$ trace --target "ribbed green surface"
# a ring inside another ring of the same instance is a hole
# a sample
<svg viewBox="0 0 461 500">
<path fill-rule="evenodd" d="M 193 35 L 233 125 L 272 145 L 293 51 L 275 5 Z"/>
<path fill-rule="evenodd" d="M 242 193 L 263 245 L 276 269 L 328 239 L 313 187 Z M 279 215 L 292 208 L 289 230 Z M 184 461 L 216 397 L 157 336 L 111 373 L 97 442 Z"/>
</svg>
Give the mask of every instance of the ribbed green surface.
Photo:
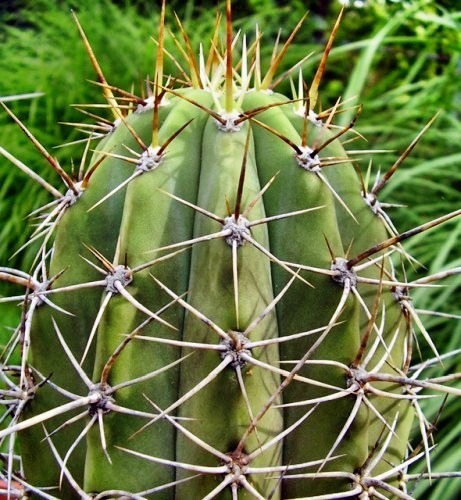
<svg viewBox="0 0 461 500">
<path fill-rule="evenodd" d="M 51 274 L 66 270 L 55 286 L 105 279 L 85 258 L 102 268 L 89 246 L 115 265 L 126 265 L 131 269 L 181 249 L 180 253 L 136 272 L 125 290 L 153 314 L 172 302 L 160 316 L 175 329 L 154 320 L 143 326 L 148 316 L 118 293 L 108 301 L 82 368 L 96 385 L 110 357 L 126 336 L 139 328 L 139 335 L 201 344 L 201 347 L 174 345 L 133 338 L 114 361 L 107 382 L 109 388 L 148 374 L 188 356 L 159 375 L 115 391 L 110 397 L 127 412 L 111 411 L 102 417 L 108 457 L 102 450 L 100 428 L 96 422 L 67 459 L 68 470 L 86 492 L 121 490 L 138 494 L 198 474 L 196 478 L 154 493 L 156 498 L 203 498 L 222 483 L 223 473 L 200 473 L 184 469 L 184 463 L 202 467 L 222 467 L 219 454 L 255 454 L 250 467 L 279 467 L 278 472 L 248 474 L 248 481 L 263 498 L 291 498 L 347 491 L 350 485 L 347 479 L 291 479 L 280 482 L 284 467 L 333 456 L 320 470 L 353 472 L 363 464 L 382 431 L 384 423 L 363 404 L 333 451 L 332 447 L 356 403 L 356 396 L 340 397 L 330 401 L 281 409 L 276 405 L 325 397 L 348 387 L 346 372 L 332 361 L 349 366 L 356 357 L 371 314 L 381 317 L 384 305 L 373 311 L 379 286 L 357 284 L 369 314 L 351 292 L 338 310 L 345 289 L 327 274 L 297 269 L 296 264 L 330 270 L 332 258 L 350 258 L 388 237 L 385 228 L 361 198 L 360 185 L 351 162 L 323 168 L 322 172 L 353 215 L 335 198 L 331 188 L 316 174 L 298 166 L 293 149 L 267 128 L 300 145 L 304 120 L 295 114 L 290 103 L 260 112 L 254 121 L 245 121 L 238 131 L 220 131 L 214 119 L 196 105 L 215 107 L 209 91 L 191 90 L 173 98 L 160 114 L 159 143 L 166 141 L 192 118 L 192 122 L 170 143 L 158 168 L 134 178 L 127 186 L 90 211 L 94 204 L 132 174 L 134 165 L 113 155 L 132 156 L 142 150 L 122 122 L 94 155 L 107 155 L 79 200 L 68 209 L 57 229 Z M 61 388 L 84 397 L 89 391 L 63 351 L 52 323 L 53 319 L 79 362 L 107 291 L 102 286 L 57 294 L 55 302 L 75 316 L 67 316 L 43 306 L 33 320 L 33 366 Z M 320 338 L 322 331 L 287 341 L 254 348 L 249 354 L 260 364 L 272 365 L 273 370 L 242 361 L 223 367 L 226 353 L 219 355 L 220 331 L 231 338 L 243 331 L 251 343 L 323 328 L 328 328 L 320 346 L 306 356 L 306 364 L 285 390 L 277 390 L 286 375 Z M 60 468 L 43 442 L 40 427 L 22 434 L 21 445 L 27 478 L 42 486 L 59 484 Z M 220 221 L 235 209 L 242 163 L 246 166 L 240 210 L 250 222 L 311 208 L 315 210 L 250 227 L 250 240 L 235 249 L 221 236 L 193 243 L 194 239 L 224 230 Z M 395 366 L 402 368 L 406 330 L 400 311 L 391 294 L 386 291 L 385 324 L 378 322 L 384 344 L 397 334 L 390 356 Z M 89 420 L 87 416 L 52 436 L 62 458 Z M 126 122 L 147 145 L 152 133 L 152 111 L 132 113 Z M 38 392 L 27 417 L 68 401 L 48 387 Z M 252 90 L 243 101 L 244 112 L 286 100 L 281 96 Z M 131 414 L 129 410 L 154 414 L 169 407 L 178 425 L 165 418 L 154 421 Z M 174 404 L 222 364 L 221 373 L 181 404 Z M 306 129 L 309 142 L 326 140 L 331 132 L 310 123 Z M 308 419 L 266 450 L 264 445 L 311 410 Z M 383 469 L 403 456 L 408 430 L 397 438 L 398 455 L 383 458 Z M 320 157 L 347 157 L 337 140 L 320 153 Z M 373 404 L 390 424 L 396 409 L 385 410 L 390 401 L 378 402 L 372 397 Z M 373 264 L 363 274 L 379 280 L 382 264 Z M 68 413 L 45 423 L 49 432 L 70 417 Z M 257 420 L 256 429 L 240 444 L 253 419 L 265 408 L 265 415 Z M 207 451 L 177 426 L 187 430 L 219 453 Z M 292 278 L 292 284 L 269 312 L 264 311 Z M 217 494 L 219 498 L 232 498 L 230 485 Z M 153 457 L 149 461 L 119 448 L 129 449 Z M 254 498 L 248 489 L 240 488 L 238 498 Z M 369 365 L 384 356 L 381 344 Z M 249 327 L 263 312 L 265 316 L 255 328 Z M 260 200 L 259 191 L 275 176 Z M 373 330 L 367 347 L 374 343 L 377 331 Z M 322 388 L 308 382 L 309 378 L 325 384 Z M 33 459 L 40 445 L 42 460 Z M 299 471 L 316 472 L 319 465 Z M 173 249 L 154 251 L 168 245 L 176 245 Z M 209 217 L 193 206 L 215 215 Z M 156 463 L 156 459 L 178 463 Z M 73 497 L 68 489 L 62 497 Z M 235 278 L 238 284 L 237 307 Z"/>
</svg>

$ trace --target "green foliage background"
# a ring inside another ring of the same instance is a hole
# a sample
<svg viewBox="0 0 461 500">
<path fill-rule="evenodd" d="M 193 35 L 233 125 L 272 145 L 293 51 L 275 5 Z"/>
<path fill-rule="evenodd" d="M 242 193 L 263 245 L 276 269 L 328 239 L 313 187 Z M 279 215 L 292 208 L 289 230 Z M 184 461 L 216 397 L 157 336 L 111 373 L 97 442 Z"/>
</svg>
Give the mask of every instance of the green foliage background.
<svg viewBox="0 0 461 500">
<path fill-rule="evenodd" d="M 329 107 L 340 94 L 343 100 L 353 97 L 365 107 L 356 129 L 369 140 L 349 146 L 358 149 L 393 149 L 392 153 L 374 154 L 373 169 L 385 171 L 435 113 L 440 112 L 438 119 L 383 193 L 381 201 L 406 205 L 390 212 L 400 232 L 457 208 L 460 204 L 461 176 L 461 6 L 453 1 L 397 1 L 371 0 L 362 8 L 348 8 L 329 61 L 322 85 L 322 107 Z M 7 104 L 69 172 L 74 161 L 77 168 L 82 144 L 55 148 L 83 137 L 76 129 L 59 122 L 89 122 L 72 104 L 103 103 L 100 88 L 87 82 L 95 77 L 69 10 L 75 9 L 108 80 L 112 85 L 142 93 L 146 77 L 153 75 L 155 47 L 151 37 L 156 37 L 160 2 L 92 0 L 17 0 L 0 6 L 0 98 L 34 92 L 43 92 L 44 96 L 31 100 L 13 100 Z M 251 33 L 257 23 L 262 28 L 267 49 L 263 55 L 268 60 L 281 23 L 281 40 L 286 39 L 308 6 L 309 12 L 305 24 L 288 53 L 282 71 L 312 51 L 316 53 L 303 65 L 306 81 L 311 79 L 330 29 L 340 9 L 339 1 L 299 1 L 251 0 L 234 4 L 235 27 Z M 0 264 L 29 269 L 34 251 L 33 246 L 8 260 L 30 235 L 30 221 L 25 220 L 28 213 L 49 201 L 46 193 L 6 160 L 0 156 Z M 413 269 L 409 278 L 461 265 L 461 223 L 459 219 L 427 234 L 413 239 L 405 246 L 427 269 Z M 449 401 L 438 426 L 433 470 L 461 470 L 461 450 L 455 438 L 461 434 L 460 401 Z M 216 2 L 170 1 L 167 15 L 174 33 L 173 9 L 182 20 L 194 46 L 207 41 L 214 24 Z M 0 145 L 56 185 L 56 176 L 3 110 L 0 114 Z M 413 293 L 416 307 L 461 316 L 461 279 L 460 275 L 451 279 L 450 291 L 427 289 Z M 461 321 L 450 322 L 428 314 L 426 324 L 441 352 L 461 347 Z M 458 481 L 442 481 L 429 492 L 427 482 L 419 484 L 414 494 L 419 498 L 458 498 L 461 486 Z M 15 305 L 0 304 L 0 344 L 7 341 L 9 331 L 20 319 L 20 309 Z M 427 402 L 428 415 L 435 416 L 442 402 L 437 399 Z M 448 360 L 438 371 L 461 371 L 461 367 Z M 0 283 L 0 296 L 15 292 L 12 288 Z M 346 124 L 352 116 L 346 112 L 340 119 Z M 279 90 L 289 92 L 289 85 L 285 82 Z M 168 49 L 178 53 L 170 39 Z M 364 156 L 362 168 L 366 169 L 368 159 Z M 175 71 L 172 65 L 165 72 Z"/>
</svg>

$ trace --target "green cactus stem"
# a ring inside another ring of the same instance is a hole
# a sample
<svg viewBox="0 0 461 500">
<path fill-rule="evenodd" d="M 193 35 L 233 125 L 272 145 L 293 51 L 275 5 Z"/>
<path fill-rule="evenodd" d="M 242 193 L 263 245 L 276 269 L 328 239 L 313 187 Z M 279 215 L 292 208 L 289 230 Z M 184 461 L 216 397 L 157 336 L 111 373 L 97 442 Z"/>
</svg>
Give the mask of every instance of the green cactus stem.
<svg viewBox="0 0 461 500">
<path fill-rule="evenodd" d="M 11 423 L 0 431 L 0 438 L 9 446 L 2 478 L 11 498 L 159 498 L 172 499 L 407 498 L 407 467 L 421 457 L 430 468 L 428 432 L 419 403 L 423 390 L 459 396 L 461 391 L 449 384 L 458 374 L 443 380 L 431 379 L 426 368 L 442 359 L 409 299 L 411 288 L 428 285 L 460 270 L 456 269 L 407 283 L 404 266 L 410 260 L 401 243 L 461 214 L 460 210 L 399 234 L 376 196 L 420 139 L 422 132 L 370 191 L 357 171 L 357 156 L 348 152 L 343 142 L 352 135 L 361 107 L 348 127 L 334 126 L 342 102 L 324 111 L 317 110 L 318 90 L 340 17 L 335 26 L 311 86 L 301 81 L 292 98 L 274 92 L 274 76 L 301 23 L 274 57 L 265 76 L 259 65 L 262 40 L 257 31 L 253 45 L 232 31 L 231 2 L 227 0 L 224 49 L 219 49 L 220 26 L 216 30 L 207 60 L 201 49 L 198 61 L 180 24 L 188 68 L 177 78 L 166 78 L 163 71 L 165 7 L 163 3 L 155 76 L 146 99 L 109 85 L 81 26 L 76 22 L 115 122 L 106 134 L 90 135 L 77 179 L 66 172 L 11 111 L 7 110 L 64 182 L 64 194 L 38 177 L 3 148 L 1 153 L 44 186 L 56 200 L 37 212 L 43 216 L 31 239 L 38 249 L 32 273 L 0 267 L 0 279 L 24 286 L 27 291 L 14 299 L 23 301 L 23 318 L 3 359 L 3 401 L 10 409 Z M 434 350 L 434 360 L 411 372 L 414 332 Z M 415 420 L 422 430 L 423 449 L 410 450 L 409 434 Z M 21 350 L 21 366 L 9 363 L 14 348 Z M 20 462 L 12 454 L 17 440 Z"/>
</svg>

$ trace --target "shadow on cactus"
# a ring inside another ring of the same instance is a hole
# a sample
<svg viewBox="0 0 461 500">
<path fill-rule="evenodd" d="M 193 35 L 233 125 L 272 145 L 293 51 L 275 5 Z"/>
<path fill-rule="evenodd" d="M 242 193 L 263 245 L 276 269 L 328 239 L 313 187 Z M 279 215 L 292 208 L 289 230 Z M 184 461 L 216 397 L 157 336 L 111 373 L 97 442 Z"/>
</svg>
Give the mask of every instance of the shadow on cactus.
<svg viewBox="0 0 461 500">
<path fill-rule="evenodd" d="M 180 23 L 177 42 L 184 60 L 174 60 L 179 72 L 175 77 L 163 75 L 165 17 L 163 5 L 154 80 L 147 82 L 147 93 L 139 96 L 109 85 L 81 26 L 76 21 L 113 118 L 109 121 L 87 110 L 96 122 L 87 127 L 86 149 L 77 172 L 62 168 L 16 116 L 3 106 L 64 183 L 63 191 L 50 185 L 2 148 L 0 152 L 48 191 L 55 200 L 33 213 L 38 221 L 29 241 L 39 246 L 32 272 L 0 267 L 0 278 L 26 290 L 1 301 L 23 301 L 23 318 L 2 357 L 3 401 L 9 423 L 0 433 L 4 446 L 2 484 L 12 499 L 31 495 L 40 498 L 412 498 L 406 490 L 413 480 L 439 479 L 451 474 L 430 471 L 433 426 L 421 412 L 420 399 L 461 394 L 451 383 L 459 378 L 459 373 L 440 379 L 429 378 L 429 369 L 455 353 L 439 353 L 411 301 L 411 289 L 434 285 L 460 268 L 407 283 L 404 266 L 418 265 L 404 250 L 402 242 L 460 215 L 460 210 L 399 234 L 377 196 L 422 136 L 429 123 L 392 166 L 369 187 L 369 173 L 359 173 L 360 151 L 347 149 L 359 135 L 352 129 L 361 109 L 353 106 L 355 119 L 345 128 L 335 125 L 335 117 L 353 105 L 339 100 L 329 109 L 319 109 L 318 90 L 340 17 L 334 27 L 317 71 L 310 83 L 295 75 L 303 61 L 283 77 L 292 80 L 293 95 L 289 98 L 275 92 L 277 68 L 302 22 L 283 46 L 275 47 L 270 67 L 264 73 L 260 65 L 261 32 L 251 40 L 232 31 L 231 2 L 227 1 L 225 22 L 218 18 L 207 52 L 201 47 L 197 58 Z M 433 359 L 412 359 L 417 342 L 429 344 Z M 409 432 L 416 422 L 422 443 L 414 449 L 409 446 Z M 415 476 L 407 472 L 414 461 L 425 461 L 427 473 Z M 21 351 L 20 367 L 10 360 L 15 351 Z"/>
</svg>

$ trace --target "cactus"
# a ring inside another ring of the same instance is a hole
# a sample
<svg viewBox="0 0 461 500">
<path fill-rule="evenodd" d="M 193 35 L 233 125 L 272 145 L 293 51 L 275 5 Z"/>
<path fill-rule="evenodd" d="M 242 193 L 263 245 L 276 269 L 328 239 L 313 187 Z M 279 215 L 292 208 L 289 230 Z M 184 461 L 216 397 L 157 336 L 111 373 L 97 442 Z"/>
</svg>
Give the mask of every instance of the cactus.
<svg viewBox="0 0 461 500">
<path fill-rule="evenodd" d="M 346 104 L 319 111 L 318 88 L 341 16 L 337 20 L 311 85 L 292 83 L 293 97 L 274 92 L 275 74 L 301 22 L 280 50 L 275 50 L 268 73 L 262 74 L 259 62 L 262 40 L 258 31 L 252 45 L 232 31 L 231 2 L 227 0 L 224 49 L 219 49 L 219 21 L 206 59 L 201 49 L 198 60 L 180 23 L 184 55 L 190 67 L 175 78 L 163 75 L 165 6 L 163 1 L 155 74 L 146 98 L 110 86 L 76 17 L 77 23 L 114 121 L 100 120 L 91 130 L 77 175 L 68 174 L 13 113 L 3 106 L 64 182 L 64 195 L 2 148 L 0 152 L 49 191 L 54 200 L 37 212 L 41 219 L 29 240 L 39 246 L 31 273 L 1 266 L 0 279 L 26 288 L 24 294 L 6 299 L 23 301 L 23 317 L 3 357 L 3 401 L 12 420 L 0 433 L 6 449 L 2 479 L 9 498 L 269 498 L 411 498 L 406 485 L 414 479 L 438 478 L 430 469 L 431 428 L 419 405 L 426 392 L 461 395 L 449 382 L 459 378 L 456 373 L 444 379 L 430 378 L 429 368 L 443 360 L 410 300 L 411 288 L 427 286 L 461 270 L 457 268 L 407 283 L 404 267 L 413 261 L 401 245 L 405 240 L 460 215 L 460 210 L 399 234 L 377 196 L 425 132 L 431 121 L 371 189 L 357 168 L 357 152 L 347 152 L 344 139 L 350 137 L 361 108 L 347 127 L 335 127 L 335 116 Z M 418 364 L 412 356 L 415 335 L 432 349 L 433 357 Z M 407 469 L 416 460 L 427 460 L 428 473 L 413 477 Z M 413 425 L 419 426 L 421 443 L 411 449 L 408 436 Z M 19 366 L 11 361 L 17 349 L 22 353 Z"/>
</svg>

